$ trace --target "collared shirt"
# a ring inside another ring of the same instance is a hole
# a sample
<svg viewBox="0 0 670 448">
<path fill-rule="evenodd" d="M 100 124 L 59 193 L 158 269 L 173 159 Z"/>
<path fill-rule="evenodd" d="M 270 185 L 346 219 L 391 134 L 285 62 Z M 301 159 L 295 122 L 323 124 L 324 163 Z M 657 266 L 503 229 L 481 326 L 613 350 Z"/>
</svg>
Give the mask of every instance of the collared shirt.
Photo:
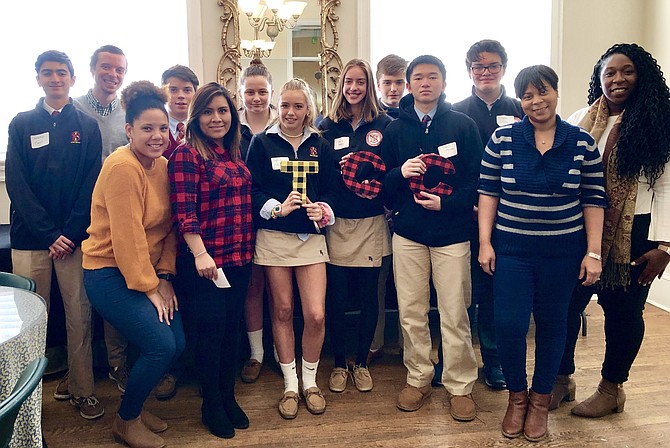
<svg viewBox="0 0 670 448">
<path fill-rule="evenodd" d="M 184 122 L 172 117 L 173 116 L 169 116 L 169 128 L 172 135 L 175 140 L 176 140 L 178 133 L 177 129 L 177 125 L 180 123 L 184 123 L 185 126 Z"/>
<path fill-rule="evenodd" d="M 429 111 L 428 113 L 424 113 L 419 110 L 415 104 L 414 109 L 419 119 L 419 121 L 423 121 L 424 116 L 427 115 L 432 119 L 427 123 L 426 127 L 430 127 L 437 110 L 437 106 Z"/>
<path fill-rule="evenodd" d="M 89 103 L 96 112 L 101 116 L 108 116 L 118 107 L 119 103 L 118 97 L 115 97 L 113 101 L 109 105 L 105 106 L 101 104 L 99 100 L 93 95 L 93 91 L 91 88 L 87 93 L 86 97 Z"/>
<path fill-rule="evenodd" d="M 47 103 L 45 100 L 43 103 L 43 108 L 51 115 L 56 111 L 60 113 L 62 112 L 63 108 L 59 109 L 56 109 L 47 104 Z"/>
<path fill-rule="evenodd" d="M 218 267 L 245 265 L 250 262 L 253 255 L 254 232 L 252 223 L 251 176 L 249 171 L 241 160 L 233 163 L 227 151 L 215 144 L 209 143 L 216 156 L 205 161 L 196 149 L 188 144 L 179 147 L 173 154 L 168 165 L 171 190 L 170 199 L 172 204 L 173 218 L 177 224 L 180 234 L 180 254 L 188 250 L 182 235 L 186 233 L 200 234 L 206 248 Z"/>
</svg>

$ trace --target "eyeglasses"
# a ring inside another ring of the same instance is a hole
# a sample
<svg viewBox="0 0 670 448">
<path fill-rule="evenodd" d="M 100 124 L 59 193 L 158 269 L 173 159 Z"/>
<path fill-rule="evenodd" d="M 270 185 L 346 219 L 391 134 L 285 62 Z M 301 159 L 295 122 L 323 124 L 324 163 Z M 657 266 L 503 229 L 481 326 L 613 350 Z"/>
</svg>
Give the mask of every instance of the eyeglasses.
<svg viewBox="0 0 670 448">
<path fill-rule="evenodd" d="M 471 68 L 472 73 L 476 75 L 481 75 L 488 69 L 489 73 L 492 74 L 496 74 L 500 72 L 503 66 L 502 64 L 496 63 L 495 64 L 487 65 L 488 66 L 480 65 L 472 65 Z"/>
</svg>

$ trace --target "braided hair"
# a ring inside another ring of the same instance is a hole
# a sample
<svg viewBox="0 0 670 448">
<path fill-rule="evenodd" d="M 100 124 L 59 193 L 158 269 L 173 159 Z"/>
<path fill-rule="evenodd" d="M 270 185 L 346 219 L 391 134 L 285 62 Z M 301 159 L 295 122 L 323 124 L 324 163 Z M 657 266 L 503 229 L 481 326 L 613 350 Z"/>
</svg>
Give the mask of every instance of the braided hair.
<svg viewBox="0 0 670 448">
<path fill-rule="evenodd" d="M 635 65 L 637 76 L 634 90 L 625 105 L 625 112 L 622 117 L 617 147 L 618 164 L 617 169 L 619 175 L 626 178 L 632 178 L 644 174 L 652 186 L 663 173 L 666 164 L 670 159 L 670 93 L 662 71 L 655 58 L 640 46 L 634 43 L 628 44 L 615 44 L 604 53 L 594 67 L 589 87 L 588 104 L 592 105 L 603 94 L 600 76 L 603 67 L 608 58 L 614 54 L 626 55 Z"/>
</svg>

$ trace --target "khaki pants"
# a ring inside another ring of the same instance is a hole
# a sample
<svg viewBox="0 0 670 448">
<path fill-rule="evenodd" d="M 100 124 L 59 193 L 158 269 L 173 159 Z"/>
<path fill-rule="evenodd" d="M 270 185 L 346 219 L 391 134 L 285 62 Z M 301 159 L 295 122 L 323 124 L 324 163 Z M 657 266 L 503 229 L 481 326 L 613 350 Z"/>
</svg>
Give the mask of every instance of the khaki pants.
<svg viewBox="0 0 670 448">
<path fill-rule="evenodd" d="M 82 253 L 80 248 L 76 248 L 75 252 L 62 260 L 52 261 L 48 255 L 48 250 L 22 250 L 12 249 L 13 272 L 33 279 L 36 283 L 37 293 L 45 299 L 49 311 L 51 287 L 52 269 L 55 269 L 64 305 L 67 342 L 69 377 L 68 387 L 71 394 L 76 397 L 87 397 L 94 394 L 94 380 L 92 366 L 92 350 L 91 346 L 92 336 L 91 306 L 85 291 L 83 283 Z"/>
<path fill-rule="evenodd" d="M 471 393 L 477 377 L 477 363 L 473 349 L 467 309 L 471 300 L 470 256 L 469 241 L 442 247 L 431 247 L 411 241 L 396 234 L 393 237 L 394 271 L 398 300 L 399 316 L 404 342 L 404 363 L 407 369 L 407 383 L 416 387 L 422 387 L 431 383 L 434 371 L 430 356 L 432 346 L 428 321 L 429 303 L 429 282 L 431 275 L 436 289 L 444 362 L 442 381 L 448 392 L 455 395 L 465 395 Z"/>
</svg>

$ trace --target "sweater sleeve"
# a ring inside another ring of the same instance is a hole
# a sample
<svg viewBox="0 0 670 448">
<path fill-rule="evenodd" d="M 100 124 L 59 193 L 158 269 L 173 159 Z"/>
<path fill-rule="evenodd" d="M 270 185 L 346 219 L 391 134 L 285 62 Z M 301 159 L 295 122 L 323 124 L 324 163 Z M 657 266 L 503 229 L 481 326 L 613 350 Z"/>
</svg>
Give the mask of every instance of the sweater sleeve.
<svg viewBox="0 0 670 448">
<path fill-rule="evenodd" d="M 101 166 L 102 141 L 100 131 L 96 123 L 92 122 L 88 130 L 89 139 L 86 147 L 81 149 L 85 153 L 84 168 L 85 174 L 72 210 L 65 222 L 63 228 L 63 234 L 74 242 L 79 243 L 87 238 L 86 230 L 90 222 L 91 199 L 94 186 L 100 172 Z"/>
<path fill-rule="evenodd" d="M 501 180 L 501 170 L 502 166 L 501 153 L 501 144 L 504 137 L 501 135 L 504 131 L 502 127 L 495 131 L 485 148 L 481 162 L 479 179 L 478 192 L 483 195 L 499 197 L 502 191 Z"/>
<path fill-rule="evenodd" d="M 163 241 L 163 246 L 160 258 L 155 268 L 155 272 L 158 274 L 165 273 L 176 274 L 176 260 L 178 241 L 176 230 L 174 227 L 167 235 Z"/>
<path fill-rule="evenodd" d="M 258 217 L 262 209 L 270 199 L 275 199 L 280 202 L 285 198 L 274 198 L 270 195 L 266 193 L 266 187 L 264 183 L 264 177 L 265 165 L 270 162 L 267 160 L 266 151 L 262 139 L 258 136 L 254 136 L 250 144 L 247 156 L 247 165 L 252 177 L 252 186 L 251 190 L 253 214 Z"/>
<path fill-rule="evenodd" d="M 450 214 L 471 213 L 473 208 L 477 202 L 477 188 L 479 168 L 482 150 L 482 144 L 478 129 L 473 120 L 468 117 L 464 116 L 465 122 L 458 141 L 459 148 L 458 151 L 462 157 L 460 183 L 450 196 L 441 196 L 441 213 Z"/>
<path fill-rule="evenodd" d="M 173 218 L 182 234 L 188 233 L 201 234 L 201 229 L 197 211 L 199 201 L 198 194 L 198 186 L 200 181 L 199 164 L 193 151 L 189 147 L 181 146 L 175 150 L 170 159 L 168 165 L 168 169 L 170 184 L 170 199 L 172 206 L 173 214 Z"/>
<path fill-rule="evenodd" d="M 581 166 L 580 197 L 581 203 L 583 207 L 598 207 L 605 208 L 607 204 L 604 182 L 602 159 L 596 144 L 592 137 L 585 131 L 580 129 L 579 144 L 585 144 L 584 157 Z"/>
<path fill-rule="evenodd" d="M 107 183 L 104 192 L 105 205 L 109 217 L 111 241 L 114 255 L 117 265 L 125 279 L 129 289 L 150 293 L 155 291 L 159 283 L 154 267 L 151 262 L 150 253 L 143 223 L 146 188 L 144 174 L 140 172 L 140 168 L 129 163 L 121 163 L 112 167 L 106 179 Z"/>
<path fill-rule="evenodd" d="M 10 123 L 8 145 L 6 157 L 6 186 L 13 210 L 21 216 L 23 222 L 29 228 L 32 235 L 39 239 L 42 246 L 47 248 L 59 238 L 62 232 L 55 224 L 32 190 L 28 181 L 28 172 L 21 135 L 18 129 L 17 117 Z"/>
<path fill-rule="evenodd" d="M 401 167 L 404 160 L 401 162 L 398 157 L 398 145 L 395 134 L 392 129 L 387 129 L 382 140 L 380 152 L 387 169 L 383 184 L 382 197 L 385 204 L 389 209 L 394 209 L 394 197 L 397 196 L 402 188 L 407 186 L 407 180 L 402 176 Z"/>
</svg>

